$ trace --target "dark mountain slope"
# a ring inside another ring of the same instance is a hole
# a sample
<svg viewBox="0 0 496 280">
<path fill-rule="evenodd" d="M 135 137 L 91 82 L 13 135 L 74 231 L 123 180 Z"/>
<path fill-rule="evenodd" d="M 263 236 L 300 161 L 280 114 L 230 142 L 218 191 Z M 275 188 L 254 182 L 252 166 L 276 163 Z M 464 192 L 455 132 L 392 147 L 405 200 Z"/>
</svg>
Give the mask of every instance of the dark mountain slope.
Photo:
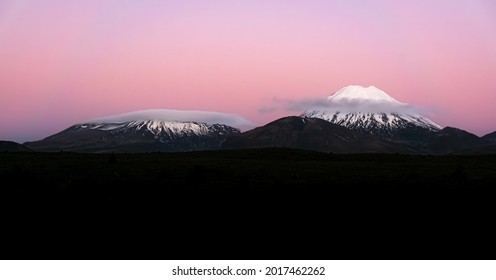
<svg viewBox="0 0 496 280">
<path fill-rule="evenodd" d="M 244 149 L 249 148 L 282 147 L 305 149 L 326 152 L 342 153 L 393 152 L 401 152 L 408 153 L 414 151 L 407 145 L 385 141 L 371 135 L 366 135 L 339 125 L 334 124 L 318 118 L 292 117 L 285 117 L 247 132 L 227 138 L 222 144 L 222 148 L 227 149 Z"/>
<path fill-rule="evenodd" d="M 482 137 L 481 138 L 487 141 L 494 142 L 496 143 L 496 131 L 491 133 L 490 133 L 486 135 L 485 135 Z"/>
<path fill-rule="evenodd" d="M 489 143 L 475 135 L 463 130 L 456 128 L 450 127 L 446 127 L 429 139 L 429 143 L 427 144 L 425 152 L 432 153 L 440 154 L 459 153 L 464 153 L 468 150 L 483 147 Z"/>
<path fill-rule="evenodd" d="M 21 144 L 15 142 L 9 141 L 0 141 L 0 152 L 18 152 L 22 151 L 24 152 L 28 152 L 32 151 L 32 150 L 25 146 Z"/>
</svg>

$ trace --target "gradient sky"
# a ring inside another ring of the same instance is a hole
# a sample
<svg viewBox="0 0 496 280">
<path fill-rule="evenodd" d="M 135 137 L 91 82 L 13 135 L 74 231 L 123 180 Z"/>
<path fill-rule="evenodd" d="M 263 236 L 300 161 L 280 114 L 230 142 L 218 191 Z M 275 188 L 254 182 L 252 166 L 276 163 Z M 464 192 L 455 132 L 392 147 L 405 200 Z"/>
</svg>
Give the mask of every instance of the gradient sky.
<svg viewBox="0 0 496 280">
<path fill-rule="evenodd" d="M 84 0 L 0 0 L 0 139 L 21 141 L 41 139 L 78 122 L 96 117 L 152 108 L 208 110 L 238 114 L 260 124 L 286 115 L 297 114 L 280 108 L 281 99 L 296 101 L 327 96 L 348 84 L 375 85 L 398 100 L 426 108 L 431 119 L 444 126 L 455 126 L 480 135 L 496 131 L 496 0 L 417 0 L 413 1 L 305 0 L 195 0 Z"/>
</svg>

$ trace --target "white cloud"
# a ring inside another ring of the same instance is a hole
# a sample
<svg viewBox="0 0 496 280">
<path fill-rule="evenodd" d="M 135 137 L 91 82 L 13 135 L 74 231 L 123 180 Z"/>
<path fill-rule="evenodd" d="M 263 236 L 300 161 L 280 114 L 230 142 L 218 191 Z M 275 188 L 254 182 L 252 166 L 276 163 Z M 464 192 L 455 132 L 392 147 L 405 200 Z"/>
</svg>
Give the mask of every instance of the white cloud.
<svg viewBox="0 0 496 280">
<path fill-rule="evenodd" d="M 328 103 L 326 99 L 320 98 L 316 98 L 314 99 L 305 99 L 297 101 L 291 100 L 286 100 L 282 101 L 284 104 L 284 109 L 287 111 L 298 112 L 300 113 L 310 108 L 314 108 L 317 107 L 319 108 L 328 106 Z"/>
<path fill-rule="evenodd" d="M 258 109 L 259 114 L 260 113 L 265 114 L 272 113 L 278 110 L 278 108 L 274 106 L 266 107 L 268 106 L 263 106 Z"/>
</svg>

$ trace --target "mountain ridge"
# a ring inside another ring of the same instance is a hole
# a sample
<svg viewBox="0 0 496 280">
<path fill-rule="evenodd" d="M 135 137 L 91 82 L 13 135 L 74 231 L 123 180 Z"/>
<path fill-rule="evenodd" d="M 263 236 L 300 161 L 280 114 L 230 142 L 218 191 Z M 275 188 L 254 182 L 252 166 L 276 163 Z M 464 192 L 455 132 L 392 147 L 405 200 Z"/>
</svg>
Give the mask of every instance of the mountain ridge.
<svg viewBox="0 0 496 280">
<path fill-rule="evenodd" d="M 310 118 L 298 116 L 280 118 L 279 119 L 261 127 L 236 135 L 227 138 L 222 144 L 222 149 L 241 149 L 283 147 L 312 150 L 321 152 L 344 153 L 350 154 L 357 153 L 386 153 L 443 155 L 450 154 L 476 154 L 495 153 L 496 145 L 490 145 L 489 142 L 475 135 L 460 129 L 449 127 L 422 137 L 421 141 L 417 139 L 405 140 L 389 140 L 325 121 L 319 118 Z"/>
<path fill-rule="evenodd" d="M 444 128 L 418 113 L 408 104 L 400 102 L 375 86 L 365 86 L 351 85 L 338 90 L 317 105 L 304 111 L 300 116 L 290 116 L 278 119 L 261 126 L 242 132 L 241 125 L 246 127 L 254 124 L 238 115 L 215 112 L 154 109 L 137 111 L 95 119 L 89 122 L 74 125 L 60 132 L 39 141 L 24 143 L 28 148 L 39 151 L 112 152 L 142 152 L 165 151 L 170 152 L 223 149 L 279 147 L 286 147 L 336 153 L 392 153 L 437 154 L 489 153 L 496 150 L 496 132 L 480 137 L 459 129 L 448 127 Z"/>
<path fill-rule="evenodd" d="M 176 122 L 151 120 L 147 121 L 137 121 L 125 123 L 94 123 L 74 125 L 58 133 L 39 141 L 27 142 L 23 146 L 30 150 L 48 152 L 68 151 L 93 153 L 110 152 L 154 152 L 158 151 L 171 152 L 205 150 L 283 147 L 335 153 L 391 153 L 414 154 L 496 154 L 496 143 L 457 128 L 447 127 L 439 131 L 419 136 L 415 134 L 410 137 L 405 136 L 400 140 L 390 140 L 371 134 L 352 129 L 317 118 L 312 118 L 297 116 L 290 116 L 275 120 L 263 126 L 241 133 L 239 129 L 234 128 L 224 125 L 210 125 L 194 122 Z"/>
</svg>

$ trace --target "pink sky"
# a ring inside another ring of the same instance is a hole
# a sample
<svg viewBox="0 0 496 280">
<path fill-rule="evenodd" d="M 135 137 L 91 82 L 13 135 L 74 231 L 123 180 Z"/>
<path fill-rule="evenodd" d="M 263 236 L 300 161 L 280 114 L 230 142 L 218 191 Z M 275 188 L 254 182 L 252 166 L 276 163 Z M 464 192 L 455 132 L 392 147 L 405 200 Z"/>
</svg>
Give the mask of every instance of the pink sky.
<svg viewBox="0 0 496 280">
<path fill-rule="evenodd" d="M 188 1 L 147 0 L 143 1 L 118 0 L 0 0 L 0 139 L 17 141 L 38 140 L 66 128 L 72 124 L 96 117 L 152 108 L 207 110 L 238 114 L 261 125 L 275 118 L 298 113 L 279 109 L 270 113 L 259 112 L 277 105 L 274 100 L 300 100 L 327 96 L 349 84 L 375 85 L 398 100 L 426 108 L 433 114 L 426 115 L 441 125 L 458 127 L 482 135 L 496 130 L 496 5 L 494 0 L 420 0 L 412 1 L 304 0 Z"/>
</svg>

